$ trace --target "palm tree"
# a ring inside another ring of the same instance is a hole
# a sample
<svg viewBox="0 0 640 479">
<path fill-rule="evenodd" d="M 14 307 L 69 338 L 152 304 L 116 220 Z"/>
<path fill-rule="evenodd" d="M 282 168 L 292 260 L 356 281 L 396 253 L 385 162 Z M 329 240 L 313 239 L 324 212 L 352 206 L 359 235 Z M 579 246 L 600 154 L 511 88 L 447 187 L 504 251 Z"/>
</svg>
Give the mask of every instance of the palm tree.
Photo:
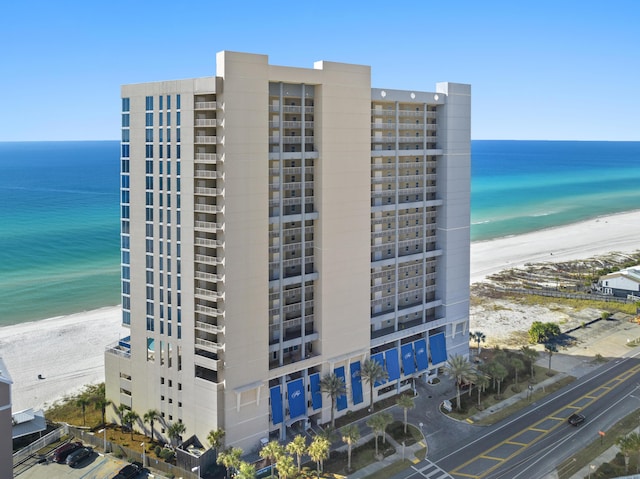
<svg viewBox="0 0 640 479">
<path fill-rule="evenodd" d="M 522 360 L 516 357 L 510 359 L 510 364 L 513 369 L 514 369 L 515 379 L 515 383 L 516 389 L 518 386 L 518 373 L 524 369 L 524 364 Z"/>
<path fill-rule="evenodd" d="M 460 385 L 472 377 L 473 371 L 471 365 L 466 357 L 457 355 L 452 355 L 448 360 L 444 367 L 445 373 L 450 377 L 456 381 L 456 389 L 457 409 L 461 410 L 460 389 Z"/>
<path fill-rule="evenodd" d="M 351 463 L 352 447 L 360 438 L 360 431 L 358 427 L 357 422 L 341 428 L 342 440 L 348 445 L 348 460 L 347 471 L 351 471 Z"/>
<path fill-rule="evenodd" d="M 549 363 L 548 370 L 548 374 L 552 373 L 551 372 L 551 359 L 554 353 L 557 352 L 557 348 L 555 344 L 551 343 L 545 343 L 545 350 L 548 354 Z"/>
<path fill-rule="evenodd" d="M 497 383 L 497 396 L 500 397 L 501 395 L 501 384 L 504 379 L 508 373 L 507 369 L 500 363 L 496 362 L 492 370 L 495 379 Z"/>
<path fill-rule="evenodd" d="M 237 465 L 237 472 L 234 477 L 237 479 L 255 479 L 257 474 L 256 475 L 256 470 L 254 465 L 243 461 L 239 461 Z"/>
<path fill-rule="evenodd" d="M 93 400 L 95 409 L 101 411 L 101 415 L 102 425 L 106 425 L 106 409 L 112 402 L 112 401 L 103 396 L 96 396 Z"/>
<path fill-rule="evenodd" d="M 161 414 L 158 410 L 154 409 L 149 409 L 143 416 L 143 423 L 149 423 L 150 425 L 151 438 L 151 442 L 154 442 L 154 425 L 155 421 L 161 418 Z"/>
<path fill-rule="evenodd" d="M 322 378 L 320 382 L 320 390 L 331 398 L 331 426 L 335 428 L 335 419 L 334 415 L 335 405 L 337 397 L 342 396 L 346 391 L 346 386 L 343 378 L 338 376 L 334 373 L 327 373 Z"/>
<path fill-rule="evenodd" d="M 627 437 L 633 445 L 633 450 L 638 454 L 637 461 L 637 472 L 640 472 L 640 434 L 636 432 L 633 432 L 629 434 L 628 433 Z"/>
<path fill-rule="evenodd" d="M 628 474 L 629 459 L 630 453 L 636 451 L 635 445 L 632 440 L 627 436 L 620 436 L 614 441 L 624 455 L 625 467 L 625 474 Z"/>
<path fill-rule="evenodd" d="M 271 478 L 275 477 L 274 476 L 274 469 L 273 467 L 276 462 L 284 453 L 284 448 L 276 441 L 272 440 L 262 447 L 259 453 L 260 457 L 263 458 L 268 459 L 271 467 Z"/>
<path fill-rule="evenodd" d="M 370 392 L 370 412 L 374 412 L 374 402 L 373 389 L 376 382 L 383 381 L 388 378 L 388 373 L 382 365 L 376 361 L 367 358 L 362 364 L 360 372 L 359 372 L 362 379 L 369 384 Z"/>
<path fill-rule="evenodd" d="M 239 469 L 241 465 L 241 457 L 243 453 L 242 449 L 233 447 L 219 453 L 217 459 L 217 463 L 223 465 L 227 470 L 228 476 L 232 469 Z"/>
<path fill-rule="evenodd" d="M 127 424 L 129 426 L 131 435 L 131 440 L 133 440 L 133 429 L 134 423 L 140 419 L 140 416 L 135 411 L 131 410 L 125 414 L 123 418 L 123 422 Z"/>
<path fill-rule="evenodd" d="M 478 396 L 478 408 L 482 407 L 481 406 L 481 394 L 489 384 L 489 379 L 485 374 L 480 371 L 476 371 L 474 377 L 474 382 L 477 388 Z"/>
<path fill-rule="evenodd" d="M 312 460 L 316 462 L 317 478 L 319 478 L 320 470 L 321 472 L 323 462 L 328 456 L 330 445 L 329 440 L 321 436 L 315 436 L 308 449 L 308 453 Z"/>
<path fill-rule="evenodd" d="M 281 479 L 289 479 L 293 477 L 297 474 L 297 468 L 294 462 L 292 457 L 283 453 L 283 454 L 278 457 L 277 462 L 278 477 Z"/>
<path fill-rule="evenodd" d="M 82 411 L 83 422 L 83 426 L 87 425 L 86 424 L 86 419 L 85 414 L 86 410 L 86 406 L 90 404 L 90 401 L 88 397 L 84 394 L 78 397 L 75 402 L 76 402 L 76 406 L 81 407 Z"/>
<path fill-rule="evenodd" d="M 530 372 L 532 380 L 535 376 L 535 362 L 539 356 L 538 351 L 528 346 L 522 346 L 521 351 L 525 358 L 530 364 Z"/>
<path fill-rule="evenodd" d="M 182 434 L 186 431 L 186 426 L 181 422 L 175 422 L 169 426 L 167 430 L 167 434 L 172 442 L 172 445 L 175 440 L 176 445 L 180 445 Z"/>
<path fill-rule="evenodd" d="M 486 336 L 483 332 L 479 331 L 474 331 L 476 332 L 469 332 L 470 340 L 476 342 L 477 344 L 477 355 L 479 356 L 481 352 L 481 348 L 480 344 L 486 342 Z"/>
<path fill-rule="evenodd" d="M 130 409 L 124 404 L 120 404 L 117 408 L 117 410 L 121 424 L 122 430 L 124 433 L 124 427 L 126 423 L 125 424 L 124 417 L 128 410 Z"/>
<path fill-rule="evenodd" d="M 210 443 L 212 448 L 218 453 L 218 449 L 223 446 L 225 431 L 219 427 L 218 429 L 210 431 L 207 437 L 207 441 Z"/>
<path fill-rule="evenodd" d="M 286 447 L 286 451 L 291 454 L 295 454 L 297 459 L 297 467 L 299 472 L 301 469 L 301 460 L 307 449 L 305 437 L 301 435 L 296 435 L 292 441 L 288 443 Z"/>
<path fill-rule="evenodd" d="M 386 427 L 383 420 L 381 414 L 375 414 L 366 421 L 366 425 L 370 427 L 373 431 L 375 439 L 375 457 L 379 459 L 378 444 L 378 438 L 381 433 Z"/>
<path fill-rule="evenodd" d="M 403 408 L 404 414 L 404 434 L 407 435 L 407 429 L 408 419 L 407 417 L 409 409 L 413 409 L 415 406 L 414 398 L 408 395 L 404 394 L 399 397 L 396 402 L 399 407 Z"/>
</svg>

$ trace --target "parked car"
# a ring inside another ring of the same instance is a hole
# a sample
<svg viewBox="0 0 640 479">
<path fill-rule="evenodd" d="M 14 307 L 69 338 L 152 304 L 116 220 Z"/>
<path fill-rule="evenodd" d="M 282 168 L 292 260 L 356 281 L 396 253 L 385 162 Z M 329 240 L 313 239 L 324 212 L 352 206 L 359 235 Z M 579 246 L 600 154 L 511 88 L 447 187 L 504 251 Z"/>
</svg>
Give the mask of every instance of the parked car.
<svg viewBox="0 0 640 479">
<path fill-rule="evenodd" d="M 73 467 L 89 456 L 93 453 L 93 449 L 90 447 L 81 447 L 73 452 L 67 456 L 66 460 L 66 464 Z"/>
<path fill-rule="evenodd" d="M 64 463 L 68 455 L 75 451 L 83 446 L 81 442 L 69 442 L 60 446 L 54 451 L 53 456 L 53 460 L 58 463 Z"/>
<path fill-rule="evenodd" d="M 123 467 L 113 479 L 131 479 L 137 476 L 141 470 L 139 466 L 135 463 L 131 463 Z"/>
<path fill-rule="evenodd" d="M 575 413 L 568 417 L 568 423 L 573 426 L 578 426 L 582 424 L 586 419 L 584 415 L 576 413 Z"/>
</svg>

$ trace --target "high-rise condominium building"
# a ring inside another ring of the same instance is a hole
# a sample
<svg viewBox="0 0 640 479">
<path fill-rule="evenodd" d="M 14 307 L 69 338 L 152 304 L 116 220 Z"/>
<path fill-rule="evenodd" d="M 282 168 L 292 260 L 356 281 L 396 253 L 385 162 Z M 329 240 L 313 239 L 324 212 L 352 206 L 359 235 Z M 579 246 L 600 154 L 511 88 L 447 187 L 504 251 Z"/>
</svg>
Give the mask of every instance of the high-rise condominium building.
<svg viewBox="0 0 640 479">
<path fill-rule="evenodd" d="M 439 82 L 435 92 L 371 89 L 370 67 L 319 61 L 310 69 L 269 65 L 267 56 L 223 51 L 217 55 L 217 76 L 123 86 L 122 93 L 121 192 L 122 298 L 123 324 L 130 326 L 131 336 L 106 352 L 107 394 L 117 407 L 120 403 L 142 415 L 152 408 L 162 413 L 155 432 L 166 438 L 169 425 L 182 421 L 186 436 L 196 435 L 204 445 L 209 431 L 224 428 L 226 444 L 253 450 L 264 437 L 282 437 L 288 429 L 326 423 L 331 415 L 331 399 L 321 392 L 320 380 L 331 372 L 344 379 L 347 393 L 337 398 L 336 415 L 369 406 L 369 385 L 358 374 L 365 359 L 382 363 L 389 378 L 374 388 L 375 401 L 413 386 L 413 380 L 433 377 L 451 354 L 468 354 L 470 177 L 470 85 Z"/>
</svg>

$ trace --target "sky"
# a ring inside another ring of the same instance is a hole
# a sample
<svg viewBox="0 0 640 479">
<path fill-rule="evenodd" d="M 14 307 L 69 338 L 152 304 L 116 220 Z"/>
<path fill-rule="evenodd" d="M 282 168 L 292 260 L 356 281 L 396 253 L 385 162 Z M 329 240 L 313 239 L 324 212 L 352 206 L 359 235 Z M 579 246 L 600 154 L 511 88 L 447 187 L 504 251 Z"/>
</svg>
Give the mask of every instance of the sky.
<svg viewBox="0 0 640 479">
<path fill-rule="evenodd" d="M 478 0 L 437 1 L 427 0 L 310 1 L 174 0 L 24 0 L 4 2 L 0 14 L 0 89 L 3 93 L 0 121 L 0 141 L 119 140 L 120 86 L 125 84 L 198 77 L 215 75 L 215 53 L 224 50 L 268 54 L 270 64 L 312 68 L 315 61 L 322 60 L 371 65 L 373 87 L 434 92 L 436 82 L 446 81 L 472 84 L 472 139 L 640 141 L 640 2 L 636 0 L 538 0 L 534 2 Z"/>
</svg>

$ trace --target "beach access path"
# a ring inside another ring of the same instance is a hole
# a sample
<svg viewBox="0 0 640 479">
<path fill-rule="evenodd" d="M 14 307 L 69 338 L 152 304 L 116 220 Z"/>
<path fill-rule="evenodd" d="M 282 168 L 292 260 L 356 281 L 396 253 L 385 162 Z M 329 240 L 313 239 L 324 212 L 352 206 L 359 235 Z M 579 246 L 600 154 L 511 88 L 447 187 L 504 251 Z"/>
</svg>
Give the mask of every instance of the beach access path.
<svg viewBox="0 0 640 479">
<path fill-rule="evenodd" d="M 12 379 L 13 411 L 42 407 L 66 395 L 80 391 L 85 385 L 104 381 L 104 353 L 105 347 L 128 335 L 128 329 L 121 326 L 119 306 L 78 313 L 62 317 L 8 326 L 0 328 L 0 355 L 4 360 Z M 493 240 L 471 243 L 471 283 L 481 281 L 491 274 L 531 262 L 564 261 L 590 257 L 614 251 L 632 252 L 640 248 L 640 211 L 597 218 L 566 226 Z"/>
</svg>

